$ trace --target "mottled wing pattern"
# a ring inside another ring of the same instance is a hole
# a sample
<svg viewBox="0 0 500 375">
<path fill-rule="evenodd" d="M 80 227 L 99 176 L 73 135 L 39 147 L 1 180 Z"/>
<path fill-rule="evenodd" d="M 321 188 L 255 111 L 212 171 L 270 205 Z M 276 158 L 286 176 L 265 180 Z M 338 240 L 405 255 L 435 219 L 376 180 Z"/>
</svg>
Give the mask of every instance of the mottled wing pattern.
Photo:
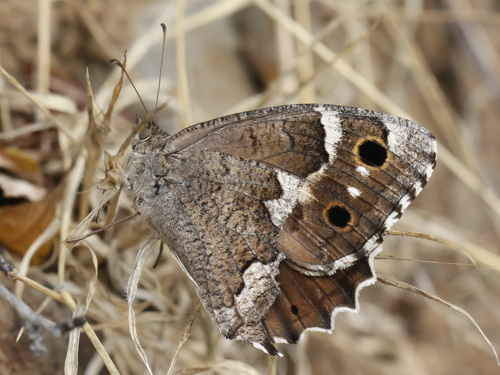
<svg viewBox="0 0 500 375">
<path fill-rule="evenodd" d="M 276 281 L 279 264 L 283 259 L 276 246 L 279 230 L 270 220 L 264 201 L 278 198 L 283 193 L 275 171 L 267 165 L 214 151 L 205 150 L 189 153 L 189 160 L 182 161 L 170 154 L 166 168 L 153 160 L 162 158 L 163 152 L 150 151 L 144 154 L 138 154 L 129 161 L 128 175 L 137 209 L 160 235 L 196 286 L 196 290 L 203 304 L 225 337 L 249 342 L 272 354 L 278 354 L 262 323 L 263 318 L 280 292 L 279 285 Z"/>
<path fill-rule="evenodd" d="M 413 122 L 384 114 L 355 108 L 323 105 L 292 105 L 248 112 L 224 117 L 190 127 L 170 137 L 153 127 L 151 138 L 135 147 L 128 168 L 134 199 L 139 210 L 168 244 L 194 282 L 203 304 L 225 336 L 252 343 L 271 354 L 279 353 L 270 342 L 296 342 L 304 330 L 311 328 L 331 330 L 333 315 L 340 310 L 357 309 L 357 294 L 362 287 L 376 281 L 371 265 L 374 256 L 379 252 L 382 233 L 394 223 L 427 182 L 434 167 L 436 158 L 435 140 L 429 132 Z"/>
</svg>

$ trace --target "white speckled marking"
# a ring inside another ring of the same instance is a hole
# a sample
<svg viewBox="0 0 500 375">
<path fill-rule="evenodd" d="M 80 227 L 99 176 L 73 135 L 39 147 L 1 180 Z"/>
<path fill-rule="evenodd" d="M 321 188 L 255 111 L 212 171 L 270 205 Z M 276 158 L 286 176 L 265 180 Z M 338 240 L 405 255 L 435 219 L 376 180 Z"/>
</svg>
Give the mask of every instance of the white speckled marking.
<svg viewBox="0 0 500 375">
<path fill-rule="evenodd" d="M 400 212 L 398 211 L 393 211 L 386 219 L 383 226 L 385 229 L 389 229 L 390 228 L 398 221 L 398 217 L 400 214 Z"/>
<path fill-rule="evenodd" d="M 328 153 L 329 157 L 329 162 L 331 162 L 335 159 L 336 155 L 336 149 L 335 145 L 342 139 L 342 131 L 340 119 L 337 111 L 328 110 L 322 106 L 318 106 L 313 109 L 321 114 L 321 123 L 324 127 L 325 133 L 325 148 Z"/>
<path fill-rule="evenodd" d="M 420 173 L 425 175 L 428 181 L 433 171 L 434 167 L 434 163 L 428 164 L 424 164 L 416 162 L 422 153 L 428 154 L 436 152 L 436 141 L 428 133 L 422 132 L 420 125 L 408 120 L 401 119 L 386 115 L 382 118 L 383 124 L 388 128 L 387 143 L 389 150 L 395 154 L 400 156 L 404 155 L 405 159 Z"/>
<path fill-rule="evenodd" d="M 278 295 L 279 288 L 275 278 L 279 272 L 279 264 L 285 256 L 280 255 L 275 261 L 265 265 L 258 261 L 253 262 L 245 271 L 243 274 L 244 287 L 239 294 L 235 296 L 235 304 L 238 312 L 241 317 L 249 316 L 255 312 L 255 302 L 260 296 L 265 295 L 270 299 L 274 293 L 274 298 Z M 272 299 L 269 304 L 272 304 Z"/>
<path fill-rule="evenodd" d="M 342 130 L 339 116 L 337 111 L 328 110 L 323 106 L 318 106 L 313 109 L 321 114 L 321 123 L 324 127 L 325 133 L 325 147 L 329 158 L 328 163 L 324 163 L 320 169 L 313 173 L 307 176 L 307 180 L 315 182 L 319 180 L 324 175 L 325 171 L 329 164 L 334 162 L 336 158 L 336 144 L 340 142 L 342 138 Z M 309 189 L 306 185 L 305 189 L 307 196 L 311 196 L 309 199 L 313 198 L 309 191 Z"/>
<path fill-rule="evenodd" d="M 278 171 L 277 176 L 283 191 L 282 197 L 273 200 L 265 201 L 264 203 L 271 216 L 271 220 L 278 228 L 282 228 L 284 222 L 295 206 L 302 186 L 302 181 L 298 178 L 290 174 L 283 171 Z"/>
<path fill-rule="evenodd" d="M 357 189 L 357 188 L 350 186 L 347 189 L 350 195 L 355 198 L 360 196 L 361 194 L 360 190 Z"/>
<path fill-rule="evenodd" d="M 260 350 L 261 350 L 266 353 L 269 354 L 268 350 L 262 345 L 259 343 L 255 342 L 251 342 L 251 345 Z M 283 357 L 283 354 L 279 352 L 277 354 L 278 357 Z M 283 343 L 288 343 L 285 341 L 283 341 Z"/>
<path fill-rule="evenodd" d="M 415 193 L 414 194 L 415 196 L 419 195 L 419 194 L 422 190 L 423 189 L 422 184 L 421 180 L 420 182 L 419 180 L 416 184 L 415 182 L 414 189 Z"/>
<path fill-rule="evenodd" d="M 365 177 L 369 176 L 369 172 L 366 167 L 360 165 L 360 167 L 359 165 L 356 169 L 356 171 L 359 173 L 363 176 Z"/>
<path fill-rule="evenodd" d="M 336 272 L 337 270 L 341 270 L 349 267 L 353 265 L 359 258 L 359 256 L 355 254 L 350 254 L 334 261 L 333 266 L 333 270 L 331 271 L 329 270 L 328 274 L 332 274 Z"/>
<path fill-rule="evenodd" d="M 426 179 L 429 180 L 434 170 L 435 164 L 436 163 L 431 163 L 426 167 L 425 171 Z M 437 159 L 437 141 L 434 139 L 433 138 L 431 145 L 431 150 L 434 154 Z"/>
<path fill-rule="evenodd" d="M 229 308 L 224 306 L 214 310 L 214 317 L 217 325 L 222 333 L 226 335 L 230 333 L 233 328 L 234 322 L 238 319 L 238 315 L 235 308 Z"/>
<path fill-rule="evenodd" d="M 278 273 L 279 262 L 283 259 L 284 255 L 275 261 L 265 265 L 258 261 L 253 262 L 245 271 L 243 274 L 244 286 L 241 292 L 236 296 L 237 308 L 241 316 L 243 317 L 255 308 L 254 304 L 258 297 L 263 294 L 269 294 L 270 290 L 276 287 L 277 289 L 277 284 L 274 280 Z"/>
<path fill-rule="evenodd" d="M 403 143 L 400 137 L 392 131 L 389 131 L 387 138 L 388 147 L 392 152 L 397 154 L 397 150 L 401 148 Z M 385 125 L 387 126 L 387 122 Z M 389 125 L 388 128 L 390 128 Z"/>
<path fill-rule="evenodd" d="M 407 194 L 401 200 L 399 204 L 399 209 L 401 213 L 407 208 L 412 201 L 411 195 Z"/>
</svg>

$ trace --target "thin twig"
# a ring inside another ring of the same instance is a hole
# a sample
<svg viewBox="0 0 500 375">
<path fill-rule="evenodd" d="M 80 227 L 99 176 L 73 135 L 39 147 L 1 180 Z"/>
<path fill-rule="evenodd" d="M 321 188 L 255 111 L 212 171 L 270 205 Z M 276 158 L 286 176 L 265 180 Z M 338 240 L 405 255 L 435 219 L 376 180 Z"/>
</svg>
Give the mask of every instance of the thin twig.
<svg viewBox="0 0 500 375">
<path fill-rule="evenodd" d="M 390 286 L 393 286 L 401 289 L 406 290 L 425 297 L 435 302 L 437 302 L 453 309 L 461 313 L 467 317 L 473 324 L 480 333 L 488 345 L 491 349 L 496 359 L 498 365 L 500 366 L 500 363 L 498 355 L 492 343 L 491 342 L 479 326 L 475 319 L 466 311 L 458 306 L 448 302 L 436 296 L 426 292 L 416 287 L 398 280 L 390 279 L 379 275 L 377 278 L 380 282 Z"/>
<path fill-rule="evenodd" d="M 67 239 L 66 242 L 69 243 L 74 243 L 85 239 L 91 236 L 102 232 L 105 231 L 110 228 L 121 223 L 129 220 L 137 216 L 139 216 L 139 212 L 135 212 L 135 213 L 110 223 L 104 226 L 78 238 Z"/>
<path fill-rule="evenodd" d="M 407 230 L 401 232 L 392 230 L 388 230 L 385 232 L 387 236 L 388 235 L 406 237 L 410 237 L 419 238 L 439 243 L 444 244 L 453 248 L 459 251 L 471 261 L 474 265 L 478 265 L 476 260 L 467 249 L 461 246 L 457 243 L 449 240 L 434 236 L 429 234 L 411 231 L 405 231 Z"/>
<path fill-rule="evenodd" d="M 69 131 L 65 126 L 52 116 L 49 110 L 45 107 L 33 96 L 11 75 L 2 67 L 0 67 L 0 73 L 19 91 L 33 104 L 43 113 L 45 117 L 57 127 L 68 139 L 73 146 L 77 143 Z"/>
<path fill-rule="evenodd" d="M 188 323 L 184 329 L 183 333 L 177 345 L 168 370 L 167 375 L 171 375 L 176 363 L 179 354 L 181 349 L 188 339 L 190 335 L 194 322 L 200 311 L 201 307 L 201 302 L 198 300 L 191 313 L 188 318 Z"/>
</svg>

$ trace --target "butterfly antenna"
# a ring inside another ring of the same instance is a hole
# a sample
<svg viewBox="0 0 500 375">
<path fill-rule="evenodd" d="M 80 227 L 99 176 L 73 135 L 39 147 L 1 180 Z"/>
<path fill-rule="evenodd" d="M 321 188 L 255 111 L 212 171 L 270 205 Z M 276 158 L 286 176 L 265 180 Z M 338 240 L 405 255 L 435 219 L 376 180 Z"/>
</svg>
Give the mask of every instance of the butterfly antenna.
<svg viewBox="0 0 500 375">
<path fill-rule="evenodd" d="M 164 23 L 160 23 L 163 30 L 163 36 L 162 49 L 160 65 L 159 79 L 157 92 L 155 108 L 156 109 L 158 105 L 159 96 L 161 83 L 162 72 L 164 57 L 165 48 L 166 40 L 166 26 Z"/>
<path fill-rule="evenodd" d="M 111 59 L 110 62 L 120 67 L 127 77 L 127 78 L 131 84 L 135 91 L 146 113 L 150 113 L 149 112 L 142 98 L 133 82 L 124 66 L 123 65 L 120 61 L 116 59 Z"/>
</svg>

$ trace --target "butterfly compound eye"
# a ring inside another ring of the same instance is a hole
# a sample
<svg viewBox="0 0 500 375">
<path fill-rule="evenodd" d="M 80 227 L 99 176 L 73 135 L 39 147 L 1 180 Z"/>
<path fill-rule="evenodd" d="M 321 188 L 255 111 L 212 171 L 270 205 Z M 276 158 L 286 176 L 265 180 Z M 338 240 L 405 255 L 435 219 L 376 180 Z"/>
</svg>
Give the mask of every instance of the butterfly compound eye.
<svg viewBox="0 0 500 375">
<path fill-rule="evenodd" d="M 380 167 L 385 164 L 388 157 L 387 149 L 379 143 L 375 141 L 371 140 L 366 140 L 358 146 L 358 154 L 364 164 L 365 163 L 367 165 Z"/>
<path fill-rule="evenodd" d="M 138 137 L 140 141 L 144 141 L 150 138 L 152 134 L 151 130 L 147 128 L 143 129 L 139 132 Z"/>
</svg>

